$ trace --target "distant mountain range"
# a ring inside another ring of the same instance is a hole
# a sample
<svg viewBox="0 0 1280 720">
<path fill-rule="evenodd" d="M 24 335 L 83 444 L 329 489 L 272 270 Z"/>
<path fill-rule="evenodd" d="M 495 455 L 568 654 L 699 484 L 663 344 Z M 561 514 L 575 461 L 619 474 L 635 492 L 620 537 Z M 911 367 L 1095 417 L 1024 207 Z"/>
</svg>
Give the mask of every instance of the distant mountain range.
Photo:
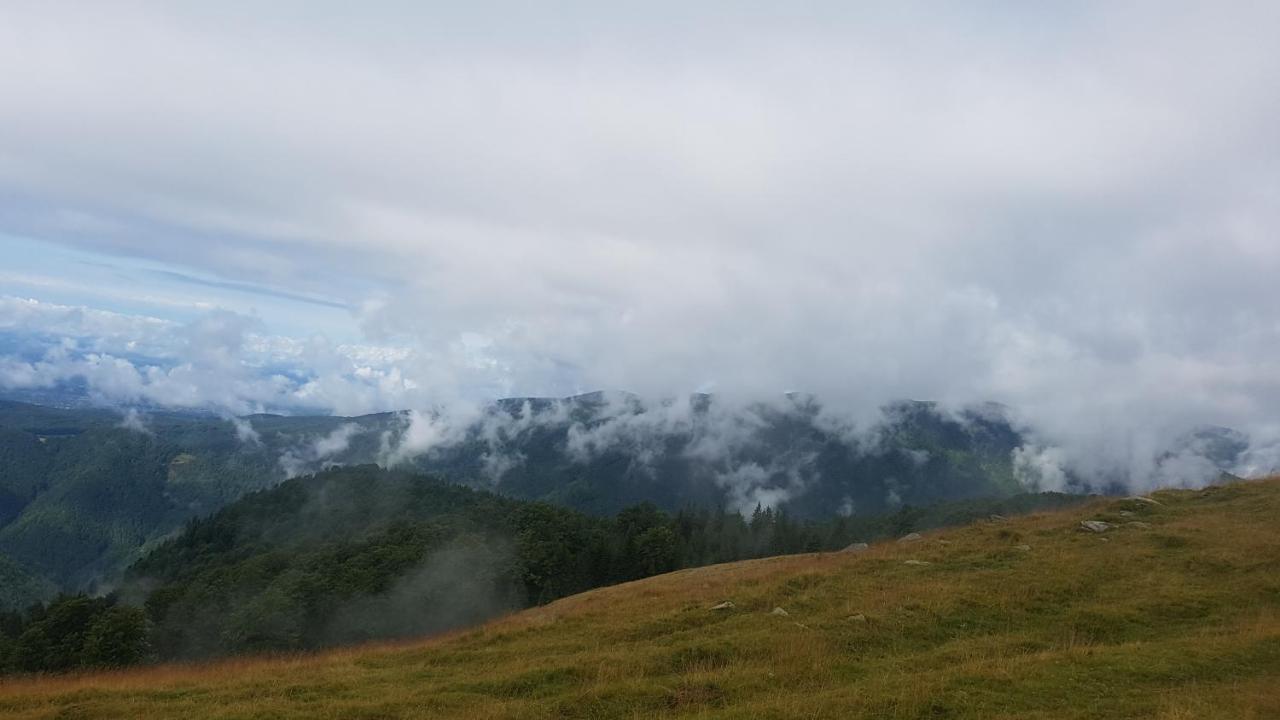
<svg viewBox="0 0 1280 720">
<path fill-rule="evenodd" d="M 732 405 L 706 394 L 653 403 L 623 393 L 595 393 L 560 399 L 524 398 L 503 400 L 461 416 L 440 412 L 386 413 L 357 417 L 253 415 L 239 418 L 161 411 L 138 414 L 95 408 L 53 408 L 8 401 L 0 402 L 0 605 L 14 606 L 61 591 L 109 587 L 122 570 L 194 518 L 206 516 L 251 492 L 330 467 L 373 463 L 421 472 L 516 499 L 543 501 L 596 515 L 608 515 L 645 501 L 667 510 L 706 508 L 751 513 L 755 507 L 772 507 L 802 519 L 874 515 L 905 507 L 976 497 L 1004 498 L 1025 490 L 1015 478 L 1012 456 L 1024 441 L 997 405 L 950 413 L 924 402 L 904 402 L 885 407 L 878 421 L 858 428 L 824 410 L 816 399 L 792 394 L 769 404 Z"/>
</svg>

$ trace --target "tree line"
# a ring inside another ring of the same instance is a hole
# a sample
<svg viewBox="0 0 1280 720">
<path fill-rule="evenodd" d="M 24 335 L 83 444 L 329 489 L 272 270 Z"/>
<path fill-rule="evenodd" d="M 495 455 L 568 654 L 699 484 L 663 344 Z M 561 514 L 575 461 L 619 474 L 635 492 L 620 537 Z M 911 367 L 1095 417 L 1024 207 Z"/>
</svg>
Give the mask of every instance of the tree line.
<svg viewBox="0 0 1280 720">
<path fill-rule="evenodd" d="M 183 532 L 133 565 L 121 586 L 130 597 L 146 597 L 139 607 L 126 606 L 114 597 L 65 596 L 23 612 L 0 615 L 0 668 L 10 672 L 49 672 L 128 665 L 144 661 L 216 657 L 234 654 L 306 650 L 367 640 L 428 634 L 480 622 L 491 617 L 594 588 L 688 567 L 776 555 L 837 550 L 851 544 L 969 520 L 995 512 L 1008 513 L 1064 504 L 1073 498 L 1046 494 L 918 508 L 904 507 L 889 515 L 840 517 L 819 521 L 794 519 L 784 510 L 758 507 L 750 514 L 702 508 L 669 513 L 645 502 L 608 517 L 597 517 L 543 503 L 520 501 L 430 478 L 369 467 L 342 468 L 289 481 L 273 489 L 252 494 L 209 517 L 190 522 Z"/>
</svg>

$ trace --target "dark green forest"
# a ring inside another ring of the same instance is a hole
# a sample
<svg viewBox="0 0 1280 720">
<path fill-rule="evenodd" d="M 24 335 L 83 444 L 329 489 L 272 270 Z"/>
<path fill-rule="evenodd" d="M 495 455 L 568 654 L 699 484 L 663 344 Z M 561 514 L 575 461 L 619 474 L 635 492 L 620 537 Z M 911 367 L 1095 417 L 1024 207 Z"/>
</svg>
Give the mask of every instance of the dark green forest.
<svg viewBox="0 0 1280 720">
<path fill-rule="evenodd" d="M 60 672 L 84 669 L 121 667 L 136 664 L 154 657 L 150 648 L 150 626 L 142 610 L 120 604 L 115 596 L 97 597 L 75 595 L 59 597 L 47 604 L 36 604 L 24 612 L 10 611 L 0 612 L 0 669 L 8 673 Z"/>
<path fill-rule="evenodd" d="M 6 613 L 0 632 L 0 664 L 9 672 L 59 671 L 148 661 L 311 649 L 340 644 L 439 632 L 592 588 L 686 567 L 780 554 L 838 550 L 852 543 L 969 521 L 995 513 L 1010 514 L 1080 502 L 1080 496 L 1041 494 L 943 504 L 925 508 L 906 507 L 887 515 L 805 521 L 763 507 L 750 515 L 703 508 L 668 513 L 651 504 L 635 505 L 607 519 L 540 502 L 521 501 L 444 482 L 438 478 L 362 465 L 291 479 L 270 490 L 254 492 L 212 516 L 190 521 L 179 536 L 159 546 L 130 567 L 119 590 L 108 597 L 65 596 L 21 613 Z"/>
<path fill-rule="evenodd" d="M 950 415 L 927 403 L 903 403 L 885 408 L 881 423 L 856 437 L 822 422 L 821 408 L 809 398 L 784 398 L 775 405 L 717 410 L 711 396 L 692 397 L 677 422 L 654 422 L 652 416 L 668 418 L 670 407 L 660 403 L 647 406 L 631 396 L 611 399 L 599 393 L 562 399 L 515 399 L 496 402 L 443 445 L 392 461 L 384 455 L 407 435 L 409 415 L 388 413 L 353 418 L 262 415 L 232 418 L 154 410 L 140 414 L 143 429 L 122 426 L 120 413 L 101 409 L 57 409 L 0 400 L 0 609 L 19 609 L 66 592 L 96 594 L 118 584 L 126 568 L 196 518 L 206 517 L 248 493 L 276 486 L 293 474 L 309 474 L 333 465 L 393 464 L 514 499 L 540 501 L 605 518 L 647 501 L 669 514 L 689 507 L 751 509 L 754 491 L 787 499 L 773 504 L 796 519 L 827 520 L 842 507 L 862 515 L 879 515 L 902 504 L 921 506 L 973 497 L 1007 496 L 1022 490 L 1013 478 L 1010 455 L 1022 439 L 990 408 Z M 754 474 L 746 488 L 734 473 L 745 468 Z"/>
</svg>

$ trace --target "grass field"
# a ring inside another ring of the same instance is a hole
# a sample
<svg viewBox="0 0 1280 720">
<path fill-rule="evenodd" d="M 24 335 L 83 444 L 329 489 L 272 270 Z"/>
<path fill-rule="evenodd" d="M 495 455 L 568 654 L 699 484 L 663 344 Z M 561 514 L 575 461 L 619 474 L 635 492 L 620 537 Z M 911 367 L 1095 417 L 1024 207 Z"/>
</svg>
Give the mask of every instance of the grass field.
<svg viewBox="0 0 1280 720">
<path fill-rule="evenodd" d="M 884 543 L 864 552 L 794 556 L 688 570 L 576 596 L 446 637 L 337 651 L 315 656 L 243 660 L 70 677 L 22 679 L 0 683 L 0 718 L 638 718 L 660 716 L 735 718 L 1157 718 L 1280 718 L 1280 478 L 1193 491 L 1165 491 L 1153 496 L 1160 504 L 1110 498 L 1062 512 L 990 522 L 928 534 L 916 543 Z M 1100 535 L 1078 529 L 1085 518 L 1118 524 Z M 732 609 L 710 609 L 727 600 Z"/>
</svg>

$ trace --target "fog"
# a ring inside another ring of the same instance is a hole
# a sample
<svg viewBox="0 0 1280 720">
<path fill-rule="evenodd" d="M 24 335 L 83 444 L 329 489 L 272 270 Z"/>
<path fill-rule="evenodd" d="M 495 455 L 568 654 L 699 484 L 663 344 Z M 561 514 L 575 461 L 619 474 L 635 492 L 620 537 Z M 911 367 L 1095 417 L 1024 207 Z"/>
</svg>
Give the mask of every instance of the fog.
<svg viewBox="0 0 1280 720">
<path fill-rule="evenodd" d="M 887 402 L 924 398 L 954 409 L 989 401 L 1006 405 L 1029 439 L 1015 460 L 1028 485 L 1055 489 L 1072 473 L 1123 480 L 1138 488 L 1206 482 L 1216 465 L 1182 440 L 1200 426 L 1230 426 L 1249 438 L 1235 472 L 1275 470 L 1280 453 L 1280 310 L 1273 298 L 1280 257 L 1280 51 L 1273 37 L 1280 9 L 1268 3 L 1082 2 L 1063 9 L 1005 3 L 780 6 L 756 3 L 566 5 L 535 10 L 521 4 L 305 6 L 229 2 L 203 8 L 141 2 L 91 9 L 18 2 L 0 12 L 0 234 L 101 256 L 125 269 L 160 263 L 197 295 L 231 287 L 248 305 L 174 304 L 149 287 L 76 287 L 77 267 L 50 269 L 57 283 L 17 273 L 0 274 L 0 387 L 23 389 L 83 380 L 98 401 L 208 408 L 237 415 L 265 409 L 346 414 L 408 409 L 406 443 L 386 448 L 392 465 L 451 438 L 489 399 L 609 390 L 670 399 L 708 391 L 737 408 L 798 391 L 820 398 L 833 422 L 864 433 Z M 677 419 L 645 414 L 593 430 L 642 450 L 648 427 Z M 296 308 L 319 301 L 343 320 L 317 320 Z M 605 436 L 574 436 L 584 456 Z"/>
</svg>

